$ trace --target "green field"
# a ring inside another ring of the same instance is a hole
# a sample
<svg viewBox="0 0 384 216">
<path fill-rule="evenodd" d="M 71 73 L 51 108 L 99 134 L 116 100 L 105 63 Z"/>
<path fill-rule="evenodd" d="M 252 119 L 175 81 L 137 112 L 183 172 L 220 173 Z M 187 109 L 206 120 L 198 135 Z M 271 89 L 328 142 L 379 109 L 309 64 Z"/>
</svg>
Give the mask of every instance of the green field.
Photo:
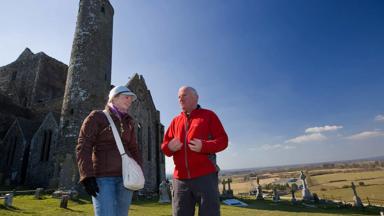
<svg viewBox="0 0 384 216">
<path fill-rule="evenodd" d="M 257 201 L 252 199 L 242 200 L 249 204 L 249 206 L 245 208 L 221 205 L 221 211 L 223 216 L 231 216 L 235 215 L 248 216 L 260 215 L 261 216 L 270 216 L 285 215 L 289 216 L 298 215 L 322 216 L 349 215 L 379 215 L 379 208 L 373 208 L 373 207 L 362 209 L 347 208 L 341 209 L 336 206 L 318 206 L 314 208 L 309 206 L 305 206 L 300 204 L 294 205 L 287 201 L 283 201 L 276 203 L 267 200 L 265 201 Z M 13 203 L 14 207 L 7 208 L 0 204 L 0 215 L 5 216 L 28 215 L 46 215 L 50 216 L 71 215 L 93 215 L 92 205 L 88 200 L 81 199 L 77 202 L 70 201 L 68 204 L 68 209 L 63 209 L 59 208 L 59 204 L 60 200 L 51 198 L 47 196 L 40 200 L 34 199 L 32 195 L 27 195 L 23 196 L 15 196 Z M 142 201 L 133 203 L 130 210 L 130 216 L 171 216 L 171 204 L 159 204 L 155 201 Z"/>
<path fill-rule="evenodd" d="M 368 199 L 371 204 L 375 204 L 380 206 L 384 205 L 384 171 L 382 170 L 373 171 L 355 170 L 345 170 L 340 169 L 336 170 L 313 170 L 309 172 L 311 176 L 311 184 L 309 188 L 312 193 L 317 193 L 319 197 L 323 199 L 340 200 L 348 202 L 353 202 L 353 191 L 351 188 L 351 182 L 354 182 L 358 195 L 366 205 L 368 203 Z M 253 185 L 256 185 L 255 180 L 253 180 L 246 182 L 240 180 L 244 179 L 240 177 L 233 177 L 234 180 L 231 186 L 234 191 L 234 194 L 248 192 Z M 294 177 L 298 178 L 298 171 L 294 172 L 283 172 L 275 174 L 270 178 L 265 178 L 260 181 L 262 185 L 273 182 L 274 180 L 279 179 L 278 176 L 281 176 L 294 178 Z M 301 197 L 301 191 L 296 192 L 296 197 L 300 199 Z M 300 179 L 297 184 L 301 184 Z M 319 173 L 323 173 L 320 176 Z M 360 182 L 363 185 L 359 185 Z"/>
<path fill-rule="evenodd" d="M 372 204 L 372 202 L 380 205 L 384 204 L 383 202 L 376 203 L 375 200 L 384 200 L 384 171 L 370 171 L 368 172 L 338 173 L 315 176 L 311 177 L 312 178 L 313 186 L 311 186 L 311 191 L 317 193 L 321 197 L 325 197 L 352 202 L 353 200 L 353 192 L 350 187 L 352 181 L 356 186 L 356 190 L 359 196 L 366 204 L 369 198 Z M 359 186 L 359 182 L 365 183 L 363 186 Z"/>
</svg>

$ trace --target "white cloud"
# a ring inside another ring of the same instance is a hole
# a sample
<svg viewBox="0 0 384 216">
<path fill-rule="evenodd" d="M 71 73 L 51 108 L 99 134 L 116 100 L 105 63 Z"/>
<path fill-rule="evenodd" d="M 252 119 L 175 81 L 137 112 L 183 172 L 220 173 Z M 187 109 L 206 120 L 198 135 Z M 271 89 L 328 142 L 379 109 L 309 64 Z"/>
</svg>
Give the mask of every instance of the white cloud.
<svg viewBox="0 0 384 216">
<path fill-rule="evenodd" d="M 375 121 L 384 121 L 384 115 L 382 114 L 380 114 L 375 117 Z"/>
<path fill-rule="evenodd" d="M 322 127 L 316 127 L 308 128 L 304 131 L 307 133 L 319 133 L 327 131 L 335 131 L 339 129 L 343 128 L 343 126 L 338 126 L 334 125 L 330 126 L 331 125 L 326 125 Z"/>
<path fill-rule="evenodd" d="M 271 150 L 279 148 L 280 148 L 284 147 L 280 144 L 275 144 L 273 145 L 267 144 L 264 145 L 263 146 L 262 144 L 261 149 L 266 150 Z"/>
<path fill-rule="evenodd" d="M 307 142 L 322 141 L 327 139 L 328 138 L 320 133 L 311 133 L 313 134 L 303 135 L 299 136 L 292 139 L 286 141 L 286 143 L 300 143 Z"/>
<path fill-rule="evenodd" d="M 380 136 L 384 136 L 384 131 L 366 131 L 352 135 L 346 138 L 349 139 L 354 140 L 358 140 L 367 139 Z"/>
<path fill-rule="evenodd" d="M 272 144 L 274 145 L 268 144 L 264 144 L 266 145 L 262 145 L 260 148 L 263 150 L 267 150 L 266 151 L 270 150 L 279 149 L 283 149 L 287 150 L 297 148 L 294 146 L 290 146 L 278 144 Z"/>
</svg>

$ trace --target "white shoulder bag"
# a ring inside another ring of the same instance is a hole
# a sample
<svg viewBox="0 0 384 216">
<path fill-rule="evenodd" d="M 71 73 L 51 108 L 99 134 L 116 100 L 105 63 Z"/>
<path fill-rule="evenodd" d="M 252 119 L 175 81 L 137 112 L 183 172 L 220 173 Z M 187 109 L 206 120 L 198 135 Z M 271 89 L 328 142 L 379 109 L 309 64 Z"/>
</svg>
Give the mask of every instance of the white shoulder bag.
<svg viewBox="0 0 384 216">
<path fill-rule="evenodd" d="M 127 155 L 122 144 L 122 142 L 116 127 L 111 117 L 108 112 L 105 110 L 103 111 L 107 118 L 111 126 L 112 130 L 116 143 L 117 146 L 122 158 L 122 173 L 124 185 L 127 189 L 134 190 L 139 190 L 143 188 L 144 188 L 145 179 L 141 168 L 134 159 L 133 159 Z"/>
</svg>

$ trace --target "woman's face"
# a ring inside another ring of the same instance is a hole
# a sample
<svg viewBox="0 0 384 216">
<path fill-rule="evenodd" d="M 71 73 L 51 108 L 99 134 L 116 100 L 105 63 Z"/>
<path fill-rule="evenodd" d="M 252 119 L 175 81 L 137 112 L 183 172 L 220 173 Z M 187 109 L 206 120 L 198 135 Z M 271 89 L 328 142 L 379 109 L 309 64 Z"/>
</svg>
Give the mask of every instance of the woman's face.
<svg viewBox="0 0 384 216">
<path fill-rule="evenodd" d="M 127 113 L 130 106 L 132 102 L 133 97 L 131 96 L 126 95 L 122 94 L 120 94 L 111 100 L 113 104 L 120 112 Z"/>
</svg>

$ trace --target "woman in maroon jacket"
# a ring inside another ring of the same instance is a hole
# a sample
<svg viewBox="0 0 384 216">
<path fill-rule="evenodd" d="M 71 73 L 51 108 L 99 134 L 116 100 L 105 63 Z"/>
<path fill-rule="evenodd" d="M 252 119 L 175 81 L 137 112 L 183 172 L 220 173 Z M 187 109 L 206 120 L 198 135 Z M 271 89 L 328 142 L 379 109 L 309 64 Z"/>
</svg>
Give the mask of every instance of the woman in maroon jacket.
<svg viewBox="0 0 384 216">
<path fill-rule="evenodd" d="M 83 122 L 80 132 L 76 148 L 77 160 L 80 176 L 80 183 L 82 183 L 87 193 L 92 196 L 95 215 L 103 215 L 114 216 L 127 215 L 129 207 L 131 202 L 133 191 L 127 189 L 123 186 L 122 171 L 122 163 L 120 154 L 116 145 L 115 139 L 108 121 L 104 113 L 100 110 L 95 110 L 90 113 Z M 105 109 L 109 112 L 119 132 L 126 152 L 142 166 L 141 154 L 139 153 L 138 146 L 134 132 L 134 121 L 131 116 L 127 113 L 132 102 L 136 99 L 136 95 L 125 86 L 117 86 L 110 91 L 109 95 L 109 99 Z"/>
</svg>

